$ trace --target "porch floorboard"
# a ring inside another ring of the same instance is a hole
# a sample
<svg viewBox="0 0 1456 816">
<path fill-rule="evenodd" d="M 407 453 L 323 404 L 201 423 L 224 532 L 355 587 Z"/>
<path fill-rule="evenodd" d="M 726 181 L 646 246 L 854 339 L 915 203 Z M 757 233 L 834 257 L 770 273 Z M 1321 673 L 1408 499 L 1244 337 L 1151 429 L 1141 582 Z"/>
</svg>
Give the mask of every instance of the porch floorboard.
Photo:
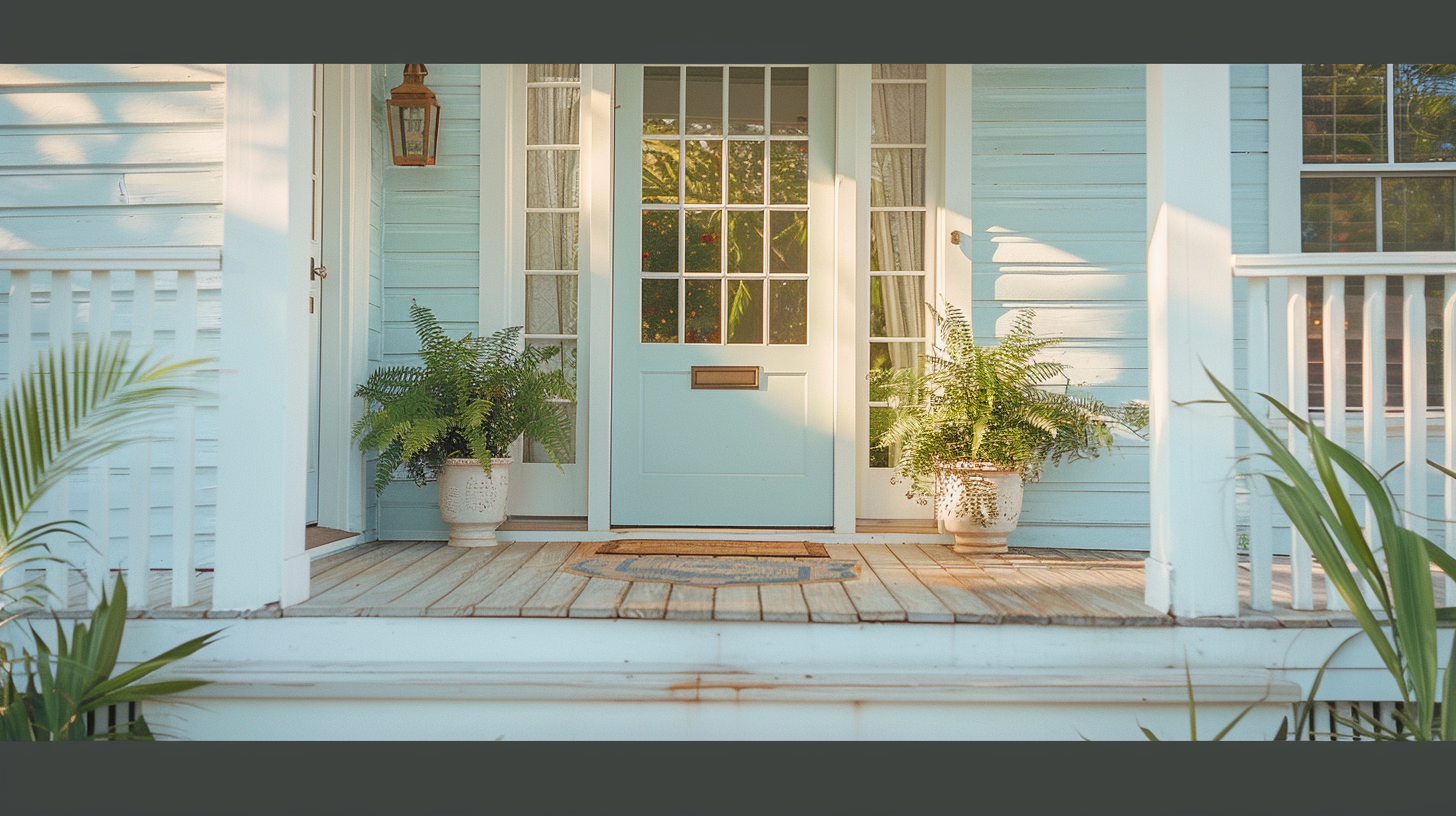
<svg viewBox="0 0 1456 816">
<path fill-rule="evenodd" d="M 243 612 L 211 609 L 212 571 L 196 572 L 194 604 L 179 608 L 170 606 L 171 570 L 149 571 L 150 605 L 130 611 L 132 617 L 558 617 L 845 623 L 884 622 L 1073 625 L 1082 626 L 1191 626 L 1241 628 L 1357 627 L 1349 611 L 1326 609 L 1326 584 L 1316 566 L 1314 610 L 1291 610 L 1289 559 L 1275 557 L 1273 610 L 1255 611 L 1249 605 L 1249 568 L 1243 559 L 1239 573 L 1242 603 L 1239 617 L 1176 619 L 1143 604 L 1144 552 L 1014 548 L 1003 555 L 963 556 L 940 544 L 827 544 L 830 557 L 858 562 L 860 577 L 842 582 L 710 588 L 586 577 L 565 571 L 566 566 L 593 553 L 597 544 L 572 542 L 511 542 L 490 549 L 460 550 L 438 542 L 400 541 L 363 544 L 312 562 L 312 596 L 304 602 L 281 610 L 277 604 Z M 56 612 L 61 617 L 85 617 L 91 612 L 81 572 L 72 570 L 67 608 Z M 1443 602 L 1444 588 L 1438 576 L 1433 579 L 1438 604 Z"/>
</svg>

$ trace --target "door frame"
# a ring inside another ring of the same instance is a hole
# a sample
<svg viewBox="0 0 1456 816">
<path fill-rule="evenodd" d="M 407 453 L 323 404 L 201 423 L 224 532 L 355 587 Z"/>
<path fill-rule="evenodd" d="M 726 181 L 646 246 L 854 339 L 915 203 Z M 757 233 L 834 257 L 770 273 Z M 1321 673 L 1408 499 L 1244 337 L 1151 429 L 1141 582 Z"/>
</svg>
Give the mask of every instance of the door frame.
<svg viewBox="0 0 1456 816">
<path fill-rule="evenodd" d="M 323 242 L 321 252 L 328 261 L 327 278 L 321 283 L 322 333 L 320 348 L 319 483 L 318 525 L 356 532 L 364 532 L 365 460 L 351 438 L 352 425 L 362 414 L 362 402 L 353 396 L 355 388 L 367 378 L 370 268 L 370 211 L 373 157 L 372 66 L 367 64 L 324 64 L 324 120 L 331 125 L 324 129 L 322 204 Z"/>
</svg>

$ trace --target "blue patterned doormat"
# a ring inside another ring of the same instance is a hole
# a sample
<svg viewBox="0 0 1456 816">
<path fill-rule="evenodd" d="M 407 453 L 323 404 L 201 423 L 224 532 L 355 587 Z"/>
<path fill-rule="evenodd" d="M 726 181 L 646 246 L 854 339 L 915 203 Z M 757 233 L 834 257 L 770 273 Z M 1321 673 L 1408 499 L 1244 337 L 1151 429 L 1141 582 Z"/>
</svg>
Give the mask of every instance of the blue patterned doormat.
<svg viewBox="0 0 1456 816">
<path fill-rule="evenodd" d="M 747 557 L 657 556 L 608 556 L 591 557 L 568 565 L 565 570 L 579 575 L 631 581 L 661 582 L 706 587 L 744 585 L 789 584 L 851 580 L 858 578 L 859 565 L 852 561 L 800 561 L 778 558 L 770 560 Z"/>
</svg>

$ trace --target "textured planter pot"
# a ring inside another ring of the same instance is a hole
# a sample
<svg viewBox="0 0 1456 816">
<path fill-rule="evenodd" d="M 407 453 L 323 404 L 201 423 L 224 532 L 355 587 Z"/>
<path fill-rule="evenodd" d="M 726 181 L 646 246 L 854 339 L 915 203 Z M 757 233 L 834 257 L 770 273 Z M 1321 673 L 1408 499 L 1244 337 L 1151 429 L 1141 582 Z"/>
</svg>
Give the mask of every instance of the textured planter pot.
<svg viewBox="0 0 1456 816">
<path fill-rule="evenodd" d="M 491 471 L 488 476 L 477 459 L 449 459 L 437 476 L 440 514 L 450 529 L 448 545 L 458 547 L 488 547 L 497 545 L 496 530 L 506 517 L 506 504 L 509 458 L 496 458 L 491 460 Z"/>
<path fill-rule="evenodd" d="M 1016 528 L 1022 507 L 1023 483 L 1020 472 L 1003 470 L 989 464 L 964 462 L 941 466 L 938 470 L 936 480 L 936 513 L 955 538 L 954 551 L 965 554 L 990 554 L 1007 552 L 1007 537 Z M 975 518 L 958 514 L 955 510 L 967 488 L 962 477 L 971 474 L 987 480 L 995 486 L 997 515 L 989 524 L 983 524 Z"/>
</svg>

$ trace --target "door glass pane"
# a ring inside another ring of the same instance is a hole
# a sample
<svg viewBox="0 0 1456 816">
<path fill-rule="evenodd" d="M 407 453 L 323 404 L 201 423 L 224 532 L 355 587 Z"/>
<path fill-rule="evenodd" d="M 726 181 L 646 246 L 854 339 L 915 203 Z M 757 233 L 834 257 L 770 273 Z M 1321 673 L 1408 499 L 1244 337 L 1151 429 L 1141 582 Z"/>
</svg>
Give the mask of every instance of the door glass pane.
<svg viewBox="0 0 1456 816">
<path fill-rule="evenodd" d="M 721 343 L 721 279 L 716 278 L 707 280 L 685 280 L 685 343 Z"/>
<path fill-rule="evenodd" d="M 672 273 L 678 271 L 678 212 L 674 210 L 644 210 L 642 214 L 642 272 L 665 272 Z"/>
<path fill-rule="evenodd" d="M 528 82 L 553 82 L 576 81 L 580 79 L 580 64 L 528 64 Z"/>
<path fill-rule="evenodd" d="M 890 343 L 870 343 L 870 370 L 900 370 L 920 367 L 923 343 L 896 342 Z M 886 399 L 887 395 L 872 387 L 870 397 L 870 401 L 878 401 Z"/>
<path fill-rule="evenodd" d="M 925 301 L 923 276 L 885 276 L 875 275 L 871 277 L 870 298 L 870 333 L 872 337 L 895 337 L 918 338 L 925 334 L 923 318 Z"/>
<path fill-rule="evenodd" d="M 729 280 L 727 284 L 729 292 L 728 303 L 728 319 L 727 342 L 731 344 L 758 344 L 763 342 L 763 312 L 762 291 L 763 280 Z"/>
<path fill-rule="evenodd" d="M 690 135 L 697 134 L 723 134 L 722 68 L 716 67 L 688 67 L 687 72 L 686 109 L 686 133 Z"/>
<path fill-rule="evenodd" d="M 728 202 L 732 204 L 764 204 L 764 141 L 733 141 L 728 144 Z"/>
<path fill-rule="evenodd" d="M 568 150 L 532 150 L 527 152 L 527 208 L 574 208 L 579 206 L 578 150 Z"/>
<path fill-rule="evenodd" d="M 729 114 L 728 133 L 733 134 L 762 134 L 764 130 L 764 69 L 760 67 L 735 66 L 729 69 Z"/>
<path fill-rule="evenodd" d="M 577 275 L 527 275 L 526 280 L 526 309 L 525 330 L 526 334 L 577 334 Z"/>
<path fill-rule="evenodd" d="M 539 347 L 553 347 L 557 349 L 556 355 L 546 364 L 551 370 L 563 370 L 569 382 L 575 384 L 577 380 L 577 341 L 570 339 L 527 339 L 528 345 Z M 551 459 L 544 446 L 537 440 L 528 437 L 524 439 L 523 454 L 524 461 L 530 463 L 551 463 Z M 562 403 L 571 426 L 564 464 L 575 463 L 576 419 L 577 407 L 574 402 Z"/>
<path fill-rule="evenodd" d="M 770 202 L 777 204 L 808 204 L 807 189 L 808 165 L 806 141 L 773 141 L 770 148 Z"/>
<path fill-rule="evenodd" d="M 870 213 L 871 271 L 924 271 L 924 213 L 920 211 L 883 211 Z"/>
<path fill-rule="evenodd" d="M 642 343 L 676 343 L 678 339 L 678 281 L 674 279 L 643 279 L 641 283 L 642 298 L 641 303 Z"/>
<path fill-rule="evenodd" d="M 550 213 L 528 212 L 526 216 L 526 269 L 539 270 L 576 270 L 578 266 L 577 252 L 579 215 L 575 213 Z"/>
<path fill-rule="evenodd" d="M 921 207 L 925 205 L 925 148 L 874 148 L 871 152 L 871 207 Z"/>
<path fill-rule="evenodd" d="M 1375 178 L 1311 178 L 1301 178 L 1302 252 L 1330 252 L 1375 251 Z"/>
<path fill-rule="evenodd" d="M 534 114 L 527 121 L 527 145 L 575 145 L 579 143 L 578 112 L 581 90 L 577 87 L 542 87 L 528 89 L 528 107 Z"/>
<path fill-rule="evenodd" d="M 879 84 L 872 86 L 871 123 L 871 144 L 923 144 L 926 140 L 926 86 L 920 83 L 912 84 Z"/>
<path fill-rule="evenodd" d="M 926 79 L 926 66 L 922 64 L 873 64 L 871 78 L 876 79 Z"/>
<path fill-rule="evenodd" d="M 1456 236 L 1452 233 L 1456 224 L 1456 203 L 1453 199 L 1453 178 L 1386 177 L 1381 179 L 1381 191 L 1383 234 L 1383 251 L 1448 251 L 1456 249 Z"/>
<path fill-rule="evenodd" d="M 723 142 L 719 140 L 688 140 L 686 144 L 684 194 L 686 203 L 722 203 Z"/>
<path fill-rule="evenodd" d="M 644 203 L 677 203 L 679 195 L 679 176 L 680 142 L 660 140 L 644 140 L 642 151 L 642 199 Z"/>
<path fill-rule="evenodd" d="M 1395 161 L 1401 162 L 1456 161 L 1456 64 L 1401 64 L 1396 66 L 1395 87 Z"/>
<path fill-rule="evenodd" d="M 687 211 L 685 215 L 685 273 L 719 273 L 721 269 L 721 251 L 720 230 L 722 211 L 718 210 Z"/>
<path fill-rule="evenodd" d="M 775 211 L 770 213 L 771 247 L 769 273 L 807 273 L 807 213 L 802 211 Z"/>
<path fill-rule="evenodd" d="M 807 296 L 808 280 L 770 280 L 770 344 L 807 344 Z"/>
<path fill-rule="evenodd" d="M 1305 163 L 1356 162 L 1384 162 L 1387 158 L 1386 127 L 1386 66 L 1382 64 L 1304 64 L 1303 69 L 1303 113 L 1304 159 Z"/>
<path fill-rule="evenodd" d="M 729 212 L 729 242 L 727 248 L 727 271 L 731 273 L 763 273 L 763 225 L 764 213 L 759 211 L 751 212 Z"/>
<path fill-rule="evenodd" d="M 680 69 L 675 66 L 649 66 L 644 68 L 643 89 L 643 134 L 675 134 L 679 132 L 679 108 L 680 104 L 679 83 Z"/>
<path fill-rule="evenodd" d="M 771 133 L 789 135 L 808 135 L 808 69 L 804 67 L 776 67 L 771 69 Z"/>
</svg>

